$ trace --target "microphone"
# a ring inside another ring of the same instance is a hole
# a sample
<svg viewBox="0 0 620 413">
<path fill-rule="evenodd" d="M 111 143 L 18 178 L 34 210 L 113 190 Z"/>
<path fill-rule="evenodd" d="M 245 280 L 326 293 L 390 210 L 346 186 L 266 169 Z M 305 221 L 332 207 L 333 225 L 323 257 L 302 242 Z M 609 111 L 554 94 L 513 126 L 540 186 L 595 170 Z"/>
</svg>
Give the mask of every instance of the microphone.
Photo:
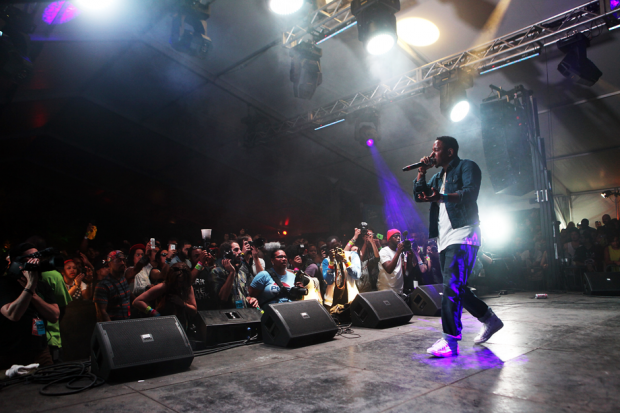
<svg viewBox="0 0 620 413">
<path fill-rule="evenodd" d="M 427 164 L 424 162 L 418 162 L 407 166 L 402 169 L 403 171 L 404 172 L 412 170 L 417 169 L 422 166 L 432 166 L 434 163 L 434 159 L 436 158 L 432 157 L 434 158 L 428 158 L 433 162 L 429 164 Z"/>
<path fill-rule="evenodd" d="M 403 239 L 407 239 L 408 233 L 408 232 L 406 229 L 404 232 L 403 230 L 402 237 Z"/>
</svg>

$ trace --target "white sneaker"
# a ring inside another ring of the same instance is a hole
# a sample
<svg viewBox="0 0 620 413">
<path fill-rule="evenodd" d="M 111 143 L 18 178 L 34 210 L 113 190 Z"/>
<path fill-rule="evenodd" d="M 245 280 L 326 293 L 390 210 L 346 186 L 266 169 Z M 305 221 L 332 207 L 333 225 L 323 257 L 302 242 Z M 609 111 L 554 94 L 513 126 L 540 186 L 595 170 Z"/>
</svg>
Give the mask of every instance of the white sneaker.
<svg viewBox="0 0 620 413">
<path fill-rule="evenodd" d="M 436 357 L 450 357 L 455 356 L 459 354 L 458 344 L 459 343 L 455 342 L 451 344 L 443 338 L 437 341 L 433 346 L 427 349 L 427 353 L 431 354 Z"/>
<path fill-rule="evenodd" d="M 485 342 L 489 340 L 492 336 L 494 334 L 501 329 L 504 325 L 502 321 L 494 314 L 483 324 L 483 325 L 478 336 L 475 337 L 474 342 L 476 344 L 480 344 Z"/>
</svg>

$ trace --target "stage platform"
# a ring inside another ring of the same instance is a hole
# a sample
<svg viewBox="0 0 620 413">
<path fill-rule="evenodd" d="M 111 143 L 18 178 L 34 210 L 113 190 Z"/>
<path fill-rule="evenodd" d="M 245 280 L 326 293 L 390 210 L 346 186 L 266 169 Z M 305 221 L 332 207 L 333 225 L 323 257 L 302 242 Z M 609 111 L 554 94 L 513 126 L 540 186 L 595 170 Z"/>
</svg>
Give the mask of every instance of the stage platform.
<svg viewBox="0 0 620 413">
<path fill-rule="evenodd" d="M 576 293 L 550 294 L 548 300 L 535 300 L 532 293 L 520 293 L 485 299 L 506 324 L 486 345 L 472 345 L 481 324 L 468 314 L 464 314 L 464 336 L 459 357 L 444 359 L 431 358 L 425 351 L 441 334 L 441 319 L 415 316 L 410 324 L 384 330 L 354 329 L 359 336 L 339 336 L 330 342 L 294 349 L 287 349 L 257 344 L 196 358 L 189 371 L 163 377 L 103 386 L 72 396 L 48 397 L 38 395 L 39 385 L 19 385 L 0 392 L 0 411 L 101 412 L 356 412 L 610 412 L 620 412 L 620 297 L 591 297 Z"/>
</svg>

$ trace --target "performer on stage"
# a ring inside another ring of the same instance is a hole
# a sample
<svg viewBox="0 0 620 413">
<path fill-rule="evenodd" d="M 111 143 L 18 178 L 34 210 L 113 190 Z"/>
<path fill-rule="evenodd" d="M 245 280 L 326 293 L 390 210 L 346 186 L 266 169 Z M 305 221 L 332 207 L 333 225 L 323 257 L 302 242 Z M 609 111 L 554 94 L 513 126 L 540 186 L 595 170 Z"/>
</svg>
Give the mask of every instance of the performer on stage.
<svg viewBox="0 0 620 413">
<path fill-rule="evenodd" d="M 461 317 L 463 307 L 483 324 L 481 331 L 473 341 L 477 344 L 486 342 L 492 335 L 503 327 L 503 323 L 486 304 L 474 295 L 467 286 L 467 280 L 472 271 L 481 241 L 477 202 L 481 181 L 481 170 L 474 161 L 458 158 L 459 145 L 455 138 L 447 136 L 437 137 L 433 145 L 432 155 L 420 159 L 425 165 L 420 167 L 414 186 L 414 198 L 416 202 L 431 202 L 430 213 L 429 238 L 437 238 L 441 269 L 443 277 L 442 316 L 443 337 L 426 351 L 437 357 L 447 357 L 459 355 L 458 343 L 462 338 L 462 326 Z M 443 168 L 427 182 L 425 174 L 432 165 Z"/>
</svg>

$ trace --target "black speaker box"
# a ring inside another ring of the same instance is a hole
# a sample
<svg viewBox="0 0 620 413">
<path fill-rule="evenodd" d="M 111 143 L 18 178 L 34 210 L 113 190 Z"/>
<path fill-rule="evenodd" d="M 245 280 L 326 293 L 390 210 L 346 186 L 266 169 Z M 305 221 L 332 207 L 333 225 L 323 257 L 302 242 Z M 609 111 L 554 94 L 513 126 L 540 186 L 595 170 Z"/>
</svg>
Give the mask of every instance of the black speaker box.
<svg viewBox="0 0 620 413">
<path fill-rule="evenodd" d="M 262 324 L 262 337 L 264 343 L 284 347 L 296 347 L 326 341 L 332 339 L 338 331 L 338 327 L 326 309 L 317 300 L 308 300 L 274 304 L 266 306 L 261 320 Z"/>
<path fill-rule="evenodd" d="M 441 316 L 441 305 L 443 293 L 443 284 L 432 284 L 430 285 L 419 286 L 411 293 L 410 298 L 411 309 L 415 315 L 433 316 Z"/>
<path fill-rule="evenodd" d="M 620 273 L 606 272 L 599 272 L 597 273 L 585 273 L 583 278 L 584 282 L 584 293 L 590 295 L 620 295 Z"/>
<path fill-rule="evenodd" d="M 530 145 L 528 141 L 528 130 L 525 111 L 508 102 L 505 99 L 483 103 L 480 107 L 483 148 L 490 179 L 495 192 L 503 194 L 521 196 L 534 190 L 533 171 Z"/>
<path fill-rule="evenodd" d="M 350 308 L 352 324 L 357 327 L 376 328 L 385 328 L 408 323 L 414 314 L 404 301 L 393 290 L 383 290 L 358 294 L 351 304 Z"/>
<path fill-rule="evenodd" d="M 262 334 L 261 329 L 261 313 L 258 309 L 250 308 L 243 308 L 239 309 L 214 310 L 210 311 L 199 311 L 196 318 L 197 326 L 197 338 L 209 346 L 243 340 L 256 336 L 260 339 Z"/>
<path fill-rule="evenodd" d="M 163 316 L 158 317 L 97 323 L 91 342 L 91 372 L 106 380 L 113 381 L 149 377 L 168 374 L 188 369 L 193 360 L 194 356 L 190 343 L 176 316 Z"/>
</svg>

